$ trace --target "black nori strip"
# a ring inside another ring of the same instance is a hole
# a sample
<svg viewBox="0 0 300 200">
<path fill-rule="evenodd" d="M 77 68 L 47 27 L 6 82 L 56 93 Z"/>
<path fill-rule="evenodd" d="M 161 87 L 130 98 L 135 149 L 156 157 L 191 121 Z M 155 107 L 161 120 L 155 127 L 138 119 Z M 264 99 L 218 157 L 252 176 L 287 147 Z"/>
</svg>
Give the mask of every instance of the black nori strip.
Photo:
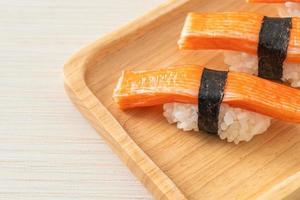
<svg viewBox="0 0 300 200">
<path fill-rule="evenodd" d="M 290 35 L 290 30 L 292 27 L 292 22 L 291 18 L 264 17 L 259 36 L 258 53 L 258 76 L 263 78 L 275 80 L 280 80 L 282 76 L 283 68 L 283 63 L 286 58 Z"/>
<path fill-rule="evenodd" d="M 199 87 L 198 104 L 198 124 L 199 130 L 203 130 L 209 133 L 216 134 L 218 133 L 218 122 L 220 106 L 222 102 L 224 94 L 224 88 L 226 83 L 227 77 L 228 72 L 224 71 L 217 71 L 205 68 L 202 75 L 200 89 Z"/>
</svg>

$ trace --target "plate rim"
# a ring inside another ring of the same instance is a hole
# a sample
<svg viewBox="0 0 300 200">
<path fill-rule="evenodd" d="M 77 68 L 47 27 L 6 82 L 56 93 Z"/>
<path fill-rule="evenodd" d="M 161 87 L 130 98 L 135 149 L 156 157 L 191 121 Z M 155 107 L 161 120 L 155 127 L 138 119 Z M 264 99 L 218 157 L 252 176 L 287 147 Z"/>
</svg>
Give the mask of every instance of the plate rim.
<svg viewBox="0 0 300 200">
<path fill-rule="evenodd" d="M 138 145 L 130 136 L 126 131 L 89 88 L 86 82 L 86 73 L 90 67 L 94 65 L 102 58 L 108 55 L 113 51 L 120 49 L 130 42 L 135 41 L 153 28 L 163 23 L 171 17 L 167 16 L 176 12 L 184 5 L 191 2 L 193 0 L 169 0 L 142 16 L 136 19 L 124 26 L 98 39 L 80 50 L 68 59 L 63 68 L 65 89 L 70 99 L 80 111 L 88 120 L 125 164 L 131 171 L 143 184 L 152 194 L 157 199 L 171 199 L 185 200 L 187 199 L 183 193 L 176 185 L 151 159 Z"/>
</svg>

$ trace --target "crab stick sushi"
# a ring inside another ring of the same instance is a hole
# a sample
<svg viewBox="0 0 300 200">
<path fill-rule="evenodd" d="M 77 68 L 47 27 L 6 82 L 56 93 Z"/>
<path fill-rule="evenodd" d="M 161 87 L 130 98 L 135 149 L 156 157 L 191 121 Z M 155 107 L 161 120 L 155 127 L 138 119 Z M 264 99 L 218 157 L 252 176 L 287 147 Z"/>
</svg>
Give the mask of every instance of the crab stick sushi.
<svg viewBox="0 0 300 200">
<path fill-rule="evenodd" d="M 283 17 L 284 16 L 300 16 L 300 0 L 245 0 L 249 3 L 268 3 L 277 4 L 278 10 L 279 15 Z"/>
<path fill-rule="evenodd" d="M 194 50 L 215 49 L 220 49 L 224 50 L 225 58 L 225 62 L 230 66 L 229 70 L 235 71 L 239 71 L 259 76 L 260 77 L 273 80 L 289 82 L 292 87 L 300 87 L 300 18 L 295 17 L 291 18 L 268 17 L 260 14 L 248 12 L 222 12 L 220 13 L 190 13 L 187 17 L 178 44 L 180 49 Z"/>
<path fill-rule="evenodd" d="M 201 130 L 209 133 L 218 135 L 221 139 L 225 139 L 229 142 L 249 141 L 256 135 L 265 132 L 271 124 L 271 118 L 293 123 L 300 123 L 300 92 L 296 89 L 274 82 L 244 73 L 236 72 L 218 71 L 205 68 L 195 65 L 185 65 L 171 68 L 147 71 L 124 71 L 114 91 L 113 97 L 115 101 L 121 109 L 126 109 L 158 105 L 163 105 L 164 110 L 163 114 L 169 123 L 176 123 L 178 128 L 187 131 L 197 131 Z"/>
</svg>

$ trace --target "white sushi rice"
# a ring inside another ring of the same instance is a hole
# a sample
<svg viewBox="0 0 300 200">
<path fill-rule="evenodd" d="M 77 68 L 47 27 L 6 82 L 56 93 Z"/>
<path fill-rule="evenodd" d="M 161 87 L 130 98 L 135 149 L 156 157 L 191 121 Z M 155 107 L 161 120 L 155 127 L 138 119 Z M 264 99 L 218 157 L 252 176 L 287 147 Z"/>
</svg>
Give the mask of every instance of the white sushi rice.
<svg viewBox="0 0 300 200">
<path fill-rule="evenodd" d="M 250 55 L 250 54 L 231 51 L 224 51 L 224 61 L 228 66 L 229 64 L 229 70 L 232 71 L 242 72 L 254 75 L 258 75 L 258 61 L 257 56 Z M 282 79 L 284 82 L 288 82 L 293 87 L 300 87 L 300 63 L 284 63 L 283 68 L 283 72 Z"/>
<path fill-rule="evenodd" d="M 189 131 L 193 130 L 194 131 L 199 131 L 198 126 L 198 106 L 193 104 L 175 103 L 168 103 L 163 105 L 164 113 L 163 111 L 163 116 L 167 119 L 170 124 L 175 123 L 177 123 L 177 128 L 185 131 Z"/>
<path fill-rule="evenodd" d="M 278 10 L 279 16 L 284 17 L 295 17 L 300 16 L 300 3 L 294 2 L 287 2 L 283 5 L 285 6 L 278 5 Z"/>
<path fill-rule="evenodd" d="M 241 141 L 250 141 L 254 136 L 262 133 L 266 131 L 271 124 L 271 118 L 257 113 L 237 108 L 230 107 L 229 105 L 223 103 L 220 108 L 219 121 L 219 129 L 218 134 L 221 139 L 225 139 L 229 142 L 233 142 L 237 144 Z M 198 106 L 194 104 L 172 103 L 168 103 L 163 106 L 164 111 L 163 115 L 167 119 L 169 123 L 177 123 L 177 128 L 181 129 L 185 131 L 199 131 L 198 126 Z"/>
</svg>

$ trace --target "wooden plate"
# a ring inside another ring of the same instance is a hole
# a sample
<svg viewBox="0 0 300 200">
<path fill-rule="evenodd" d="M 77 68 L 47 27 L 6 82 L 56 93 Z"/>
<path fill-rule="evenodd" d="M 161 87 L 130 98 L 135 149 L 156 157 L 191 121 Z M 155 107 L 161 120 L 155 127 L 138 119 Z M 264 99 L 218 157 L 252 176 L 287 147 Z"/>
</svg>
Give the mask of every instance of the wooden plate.
<svg viewBox="0 0 300 200">
<path fill-rule="evenodd" d="M 185 133 L 176 129 L 174 125 L 168 124 L 162 115 L 162 107 L 157 107 L 138 109 L 122 112 L 112 100 L 112 92 L 123 69 L 149 69 L 184 64 L 197 64 L 220 68 L 225 68 L 222 55 L 217 51 L 179 51 L 176 44 L 187 12 L 192 11 L 256 11 L 271 15 L 276 13 L 276 9 L 269 5 L 250 5 L 241 0 L 176 0 L 167 2 L 139 19 L 99 40 L 91 44 L 72 57 L 65 65 L 64 71 L 66 88 L 72 100 L 82 113 L 99 132 L 130 169 L 141 181 L 157 199 L 253 199 L 257 198 L 276 199 L 286 197 L 299 198 L 300 178 L 300 130 L 299 126 L 276 121 L 266 134 L 257 136 L 250 142 L 237 145 L 225 142 L 213 136 L 203 133 Z"/>
</svg>

